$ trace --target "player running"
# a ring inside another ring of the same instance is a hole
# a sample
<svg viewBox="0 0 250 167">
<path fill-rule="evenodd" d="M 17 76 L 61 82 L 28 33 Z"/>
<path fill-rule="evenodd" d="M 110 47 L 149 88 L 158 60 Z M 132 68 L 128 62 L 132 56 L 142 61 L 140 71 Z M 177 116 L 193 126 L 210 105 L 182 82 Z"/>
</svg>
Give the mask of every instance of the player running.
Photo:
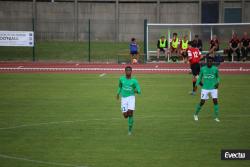
<svg viewBox="0 0 250 167">
<path fill-rule="evenodd" d="M 219 118 L 218 117 L 219 113 L 218 96 L 218 89 L 220 80 L 218 72 L 218 68 L 216 66 L 212 65 L 213 61 L 213 57 L 209 57 L 207 63 L 207 65 L 201 68 L 201 73 L 200 71 L 199 77 L 196 83 L 196 86 L 200 85 L 202 86 L 201 93 L 201 99 L 200 103 L 196 106 L 196 110 L 194 116 L 194 120 L 197 121 L 198 121 L 198 115 L 202 107 L 205 103 L 205 100 L 209 99 L 209 94 L 211 95 L 213 100 L 214 106 L 214 119 L 216 122 L 220 122 Z M 201 82 L 203 79 L 203 83 Z"/>
<path fill-rule="evenodd" d="M 130 135 L 132 134 L 133 120 L 133 112 L 135 109 L 135 93 L 140 94 L 141 94 L 141 90 L 137 80 L 133 77 L 131 76 L 132 72 L 132 68 L 131 66 L 127 66 L 125 69 L 125 76 L 121 76 L 119 80 L 119 85 L 117 95 L 117 100 L 119 100 L 119 96 L 121 93 L 121 108 L 124 118 L 128 118 L 128 135 Z"/>
<path fill-rule="evenodd" d="M 200 65 L 199 63 L 203 56 L 201 54 L 200 50 L 197 48 L 192 47 L 192 42 L 188 42 L 188 51 L 187 49 L 189 64 L 190 62 L 190 66 L 192 73 L 193 76 L 192 81 L 193 89 L 190 93 L 191 95 L 195 95 L 196 91 L 197 91 L 197 87 L 195 85 L 200 72 Z"/>
</svg>

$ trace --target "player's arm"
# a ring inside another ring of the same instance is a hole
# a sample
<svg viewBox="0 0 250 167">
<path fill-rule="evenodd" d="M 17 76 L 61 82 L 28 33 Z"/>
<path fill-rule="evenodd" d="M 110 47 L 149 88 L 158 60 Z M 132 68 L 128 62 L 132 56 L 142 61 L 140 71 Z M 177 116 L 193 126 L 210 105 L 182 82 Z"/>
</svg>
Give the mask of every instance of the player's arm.
<svg viewBox="0 0 250 167">
<path fill-rule="evenodd" d="M 140 86 L 137 81 L 136 79 L 134 85 L 135 83 L 135 93 L 140 94 L 141 94 L 141 90 Z"/>
<path fill-rule="evenodd" d="M 201 40 L 198 40 L 198 44 L 200 42 L 199 46 L 199 50 L 202 50 L 203 45 Z"/>
<path fill-rule="evenodd" d="M 166 44 L 165 47 L 167 50 L 168 46 L 168 40 L 166 40 Z"/>
<path fill-rule="evenodd" d="M 157 43 L 157 48 L 160 49 L 160 40 L 158 40 Z"/>
<path fill-rule="evenodd" d="M 244 48 L 243 43 L 243 39 L 241 39 L 240 42 L 240 48 Z"/>
<path fill-rule="evenodd" d="M 198 55 L 201 61 L 203 59 L 204 57 L 202 54 L 200 50 L 198 50 Z"/>
<path fill-rule="evenodd" d="M 230 39 L 229 44 L 229 48 L 233 50 L 235 49 L 232 47 L 232 41 Z"/>
<path fill-rule="evenodd" d="M 237 49 L 238 49 L 242 46 L 241 45 L 239 40 L 236 48 Z"/>
<path fill-rule="evenodd" d="M 187 50 L 188 56 L 188 57 L 189 62 L 192 58 L 192 54 L 190 50 L 189 49 Z"/>
<path fill-rule="evenodd" d="M 201 81 L 203 77 L 203 70 L 201 70 L 198 78 L 195 85 L 197 88 L 198 85 L 203 86 L 202 82 Z"/>
<path fill-rule="evenodd" d="M 218 71 L 218 69 L 217 69 L 215 74 L 216 80 L 217 78 L 217 83 L 215 85 L 215 89 L 218 89 L 219 85 L 220 79 Z"/>
<path fill-rule="evenodd" d="M 120 78 L 119 81 L 117 93 L 117 100 L 119 100 L 119 96 L 121 92 L 122 87 L 122 83 Z"/>
</svg>

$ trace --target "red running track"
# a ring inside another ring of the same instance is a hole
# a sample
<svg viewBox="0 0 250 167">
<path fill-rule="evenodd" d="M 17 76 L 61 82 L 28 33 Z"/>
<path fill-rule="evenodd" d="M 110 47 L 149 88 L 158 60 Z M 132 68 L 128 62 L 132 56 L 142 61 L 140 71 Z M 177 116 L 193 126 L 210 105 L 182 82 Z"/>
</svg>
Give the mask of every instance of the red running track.
<svg viewBox="0 0 250 167">
<path fill-rule="evenodd" d="M 72 63 L 59 63 L 27 62 L 0 62 L 0 73 L 123 73 L 124 69 L 127 65 L 121 64 L 94 64 Z M 185 74 L 190 72 L 189 64 L 185 64 L 175 63 L 171 64 L 165 63 L 156 63 L 152 64 L 139 64 L 131 65 L 134 73 L 155 74 L 181 74 L 181 73 Z M 219 67 L 220 72 L 224 74 L 250 74 L 250 63 L 222 63 Z"/>
</svg>

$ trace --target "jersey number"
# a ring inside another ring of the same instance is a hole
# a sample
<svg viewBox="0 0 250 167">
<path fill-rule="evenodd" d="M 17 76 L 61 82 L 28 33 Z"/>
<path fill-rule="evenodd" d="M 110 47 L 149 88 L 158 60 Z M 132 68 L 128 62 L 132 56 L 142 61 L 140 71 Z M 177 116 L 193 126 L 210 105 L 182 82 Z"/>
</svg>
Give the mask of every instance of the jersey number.
<svg viewBox="0 0 250 167">
<path fill-rule="evenodd" d="M 198 58 L 198 52 L 193 52 L 194 58 Z"/>
</svg>

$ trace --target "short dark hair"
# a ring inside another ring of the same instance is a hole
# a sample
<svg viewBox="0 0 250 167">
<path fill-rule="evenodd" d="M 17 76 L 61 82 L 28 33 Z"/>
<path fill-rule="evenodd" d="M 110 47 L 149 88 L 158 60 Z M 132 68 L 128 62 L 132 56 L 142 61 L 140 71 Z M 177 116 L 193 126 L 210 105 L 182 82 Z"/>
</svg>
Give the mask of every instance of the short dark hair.
<svg viewBox="0 0 250 167">
<path fill-rule="evenodd" d="M 125 71 L 132 71 L 132 67 L 130 66 L 126 66 L 125 69 Z"/>
<path fill-rule="evenodd" d="M 177 36 L 177 33 L 173 33 L 173 36 Z"/>
<path fill-rule="evenodd" d="M 131 41 L 135 41 L 135 38 L 131 38 Z"/>
<path fill-rule="evenodd" d="M 195 37 L 196 38 L 200 37 L 196 34 Z"/>
<path fill-rule="evenodd" d="M 211 60 L 213 63 L 214 59 L 214 58 L 210 56 L 208 56 L 207 60 Z"/>
</svg>

